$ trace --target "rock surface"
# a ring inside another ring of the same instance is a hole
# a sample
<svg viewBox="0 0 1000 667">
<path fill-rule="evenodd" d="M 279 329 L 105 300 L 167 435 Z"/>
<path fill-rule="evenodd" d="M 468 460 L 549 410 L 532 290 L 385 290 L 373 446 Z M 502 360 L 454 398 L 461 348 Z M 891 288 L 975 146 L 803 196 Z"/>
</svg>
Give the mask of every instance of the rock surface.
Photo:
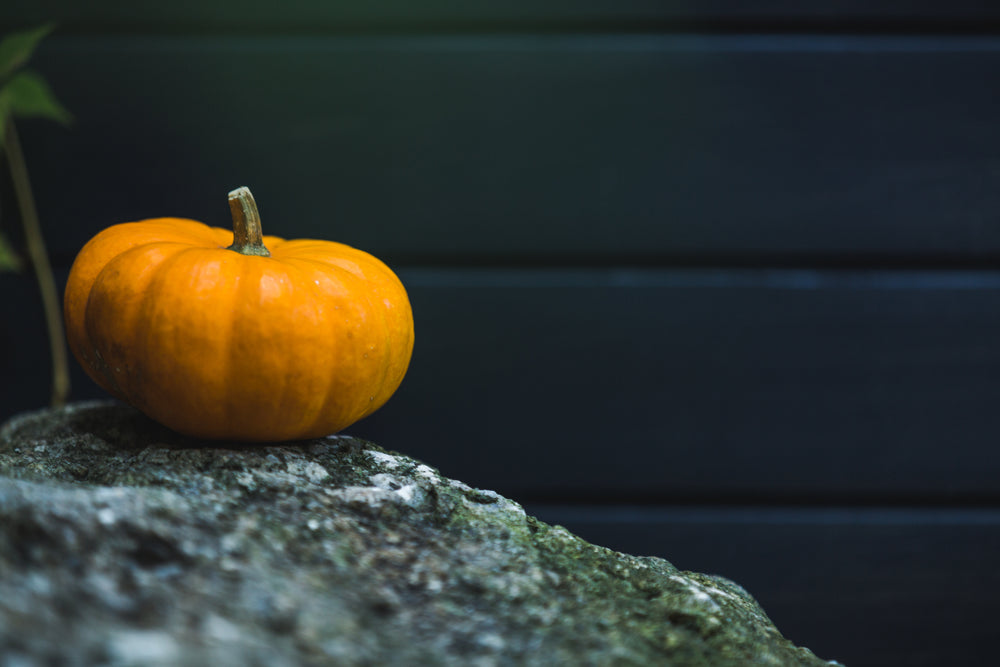
<svg viewBox="0 0 1000 667">
<path fill-rule="evenodd" d="M 414 460 L 345 435 L 275 446 L 209 445 L 172 434 L 130 408 L 112 403 L 91 403 L 18 416 L 0 429 L 0 662 L 4 665 L 355 665 L 831 665 L 784 639 L 746 590 L 723 578 L 678 570 L 665 560 L 614 553 L 526 515 L 519 505 L 493 492 L 472 488 Z"/>
</svg>

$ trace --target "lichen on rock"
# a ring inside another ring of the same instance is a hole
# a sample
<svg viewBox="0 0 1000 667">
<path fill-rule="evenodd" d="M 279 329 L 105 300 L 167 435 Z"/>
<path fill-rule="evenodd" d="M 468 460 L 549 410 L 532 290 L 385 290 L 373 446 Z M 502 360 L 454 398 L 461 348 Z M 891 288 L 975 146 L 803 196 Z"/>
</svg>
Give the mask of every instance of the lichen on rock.
<svg viewBox="0 0 1000 667">
<path fill-rule="evenodd" d="M 588 543 L 565 530 L 530 517 L 514 500 L 444 477 L 424 463 L 344 435 L 274 446 L 204 443 L 173 434 L 128 407 L 111 403 L 88 403 L 19 416 L 0 429 L 0 653 L 27 664 L 260 665 L 336 664 L 341 665 L 819 665 L 830 664 L 784 639 L 752 597 L 738 585 L 720 577 L 680 571 L 661 558 L 628 556 Z"/>
</svg>

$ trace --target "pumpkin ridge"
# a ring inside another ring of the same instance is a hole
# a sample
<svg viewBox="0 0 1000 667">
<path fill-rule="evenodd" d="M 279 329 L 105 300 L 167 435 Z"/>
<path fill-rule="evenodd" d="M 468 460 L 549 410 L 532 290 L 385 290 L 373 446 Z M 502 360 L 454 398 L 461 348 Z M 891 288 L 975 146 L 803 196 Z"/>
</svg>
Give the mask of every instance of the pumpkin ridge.
<svg viewBox="0 0 1000 667">
<path fill-rule="evenodd" d="M 134 250 L 151 246 L 179 246 L 185 249 L 202 249 L 204 246 L 197 245 L 180 240 L 164 240 L 154 240 L 136 244 L 115 255 L 117 257 Z"/>
<path fill-rule="evenodd" d="M 87 332 L 87 339 L 94 349 L 93 367 L 119 393 L 129 397 L 136 379 L 127 356 L 123 351 L 128 340 L 132 340 L 135 332 L 141 325 L 139 313 L 125 313 L 141 307 L 146 291 L 165 261 L 184 249 L 183 244 L 168 244 L 165 252 L 158 243 L 148 243 L 131 247 L 111 257 L 103 266 L 91 284 L 85 307 L 84 322 Z M 125 285 L 127 298 L 123 298 L 120 289 L 118 296 L 111 296 L 110 290 L 114 290 L 121 276 L 130 276 Z M 154 248 L 162 253 L 158 258 L 150 256 Z M 140 268 L 137 272 L 130 267 L 137 263 Z M 101 300 L 109 300 L 106 305 Z"/>
<path fill-rule="evenodd" d="M 104 232 L 114 230 L 116 234 L 130 235 L 137 233 L 142 233 L 150 238 L 144 242 L 148 243 L 172 241 L 191 245 L 209 247 L 207 244 L 214 243 L 212 227 L 201 222 L 183 218 L 158 218 L 149 220 L 121 223 L 110 228 Z"/>
<path fill-rule="evenodd" d="M 356 277 L 346 272 L 331 272 L 330 267 L 318 262 L 305 261 L 301 258 L 282 258 L 281 261 L 298 274 L 308 290 L 314 304 L 318 305 L 317 316 L 322 321 L 327 342 L 324 348 L 331 351 L 331 356 L 338 356 L 343 334 L 343 326 L 340 320 L 343 315 L 340 309 L 354 299 L 353 293 L 358 289 Z M 357 412 L 357 408 L 345 402 L 343 394 L 338 393 L 338 373 L 329 373 L 322 377 L 322 392 L 317 392 L 318 400 L 308 416 L 302 415 L 303 432 L 310 434 L 323 432 L 327 434 L 331 432 L 329 425 L 334 424 L 336 430 L 340 430 L 357 419 L 346 417 Z M 331 295 L 323 290 L 316 276 L 322 276 L 324 281 L 336 283 L 344 294 L 339 298 L 342 303 L 334 303 L 331 308 Z"/>
<path fill-rule="evenodd" d="M 317 262 L 303 261 L 299 258 L 281 258 L 283 263 L 300 276 L 301 284 L 305 284 L 313 304 L 317 305 L 316 316 L 325 322 L 329 345 L 335 345 L 339 328 L 338 316 L 331 315 L 328 311 L 330 296 L 320 289 L 315 277 L 318 274 L 341 283 L 340 277 L 329 277 L 329 268 Z M 333 394 L 336 390 L 336 374 L 329 374 L 322 378 L 322 391 L 317 393 L 318 398 L 308 412 L 300 412 L 304 434 L 329 434 L 330 432 L 324 425 L 330 421 L 330 405 Z M 337 423 L 344 421 L 343 416 L 338 416 Z M 333 310 L 339 310 L 340 306 L 333 306 Z M 338 426 L 338 430 L 346 426 Z M 351 291 L 346 286 L 344 290 Z"/>
<path fill-rule="evenodd" d="M 379 330 L 384 333 L 379 342 L 380 347 L 384 348 L 384 352 L 381 356 L 380 378 L 374 393 L 369 395 L 367 402 L 363 402 L 360 407 L 361 413 L 357 418 L 361 419 L 371 414 L 381 407 L 389 397 L 382 397 L 386 390 L 386 382 L 392 365 L 394 349 L 390 340 L 386 340 L 390 331 L 386 310 L 384 303 L 377 303 L 373 301 L 373 284 L 377 284 L 374 276 L 366 274 L 357 275 L 352 271 L 341 268 L 357 278 L 366 289 L 360 291 L 366 301 L 366 311 L 375 315 L 379 321 Z M 382 262 L 372 263 L 377 270 L 377 274 L 380 279 L 385 277 L 386 272 L 391 273 L 385 265 L 379 266 Z M 356 251 L 368 256 L 363 258 L 372 257 L 361 251 Z"/>
<path fill-rule="evenodd" d="M 242 320 L 243 312 L 237 305 L 247 300 L 249 291 L 259 286 L 261 268 L 258 262 L 256 267 L 249 262 L 242 262 L 240 256 L 235 259 L 241 266 L 238 284 L 233 290 L 232 316 L 228 322 L 227 340 L 234 341 L 245 325 Z M 243 433 L 247 426 L 239 412 L 245 408 L 243 403 L 227 399 L 223 404 L 225 430 L 230 433 Z M 241 357 L 242 351 L 238 345 L 229 344 L 227 348 L 224 374 L 226 386 L 234 386 L 242 380 L 238 376 L 238 369 L 243 361 Z M 230 252 L 226 247 L 222 249 Z"/>
<path fill-rule="evenodd" d="M 286 406 L 292 402 L 298 387 L 291 381 L 288 354 L 296 355 L 303 350 L 288 350 L 277 340 L 271 340 L 266 331 L 261 331 L 258 320 L 261 316 L 260 307 L 254 308 L 240 307 L 240 304 L 259 304 L 263 290 L 262 285 L 266 279 L 275 280 L 285 287 L 280 299 L 272 299 L 271 310 L 263 315 L 274 315 L 275 309 L 281 321 L 286 320 L 288 303 L 297 301 L 297 281 L 290 273 L 288 264 L 280 261 L 261 262 L 241 261 L 245 269 L 240 273 L 241 282 L 236 295 L 234 313 L 232 320 L 233 332 L 228 340 L 233 341 L 242 336 L 249 343 L 259 343 L 260 349 L 254 350 L 260 355 L 254 360 L 255 365 L 270 364 L 281 368 L 282 372 L 268 386 L 268 402 L 275 407 L 270 421 L 259 426 L 268 432 L 292 431 L 288 424 L 299 420 L 299 415 L 292 415 Z M 228 386 L 238 386 L 240 382 L 247 382 L 247 378 L 240 378 L 240 369 L 246 367 L 247 360 L 237 356 L 240 351 L 236 346 L 230 346 Z M 237 410 L 234 415 L 232 428 L 238 431 L 248 428 Z M 230 407 L 241 408 L 235 405 L 230 401 Z M 257 382 L 258 378 L 253 378 L 250 382 Z"/>
<path fill-rule="evenodd" d="M 174 388 L 179 375 L 189 372 L 182 364 L 172 369 L 172 376 L 159 366 L 161 359 L 172 356 L 164 348 L 164 329 L 173 330 L 177 328 L 176 322 L 187 317 L 187 309 L 196 306 L 178 299 L 175 295 L 182 280 L 175 279 L 178 275 L 193 282 L 191 266 L 198 255 L 207 256 L 216 250 L 193 245 L 179 250 L 161 262 L 148 286 L 137 319 L 138 333 L 135 337 L 135 357 L 146 361 L 145 366 L 137 370 L 142 374 L 137 387 L 131 394 L 132 401 L 140 410 L 178 430 L 199 436 L 191 427 L 192 414 L 181 414 L 192 408 L 205 410 L 204 401 L 196 401 L 193 396 L 211 394 L 213 387 L 223 383 L 222 377 L 206 377 L 205 369 L 197 369 L 194 377 L 187 377 L 191 384 L 181 392 Z M 208 310 L 209 317 L 217 317 L 226 310 L 221 303 Z M 163 396 L 173 396 L 171 400 L 164 401 Z M 179 308 L 174 308 L 173 300 L 180 304 Z"/>
<path fill-rule="evenodd" d="M 308 266 L 310 271 L 330 276 L 342 283 L 345 290 L 351 294 L 351 300 L 356 301 L 361 297 L 365 300 L 360 309 L 369 318 L 376 318 L 377 324 L 367 323 L 366 330 L 386 333 L 390 331 L 385 305 L 372 299 L 371 284 L 384 279 L 391 271 L 383 265 L 377 275 L 358 273 L 337 263 L 321 261 L 315 258 L 298 256 L 279 258 L 286 263 L 304 268 Z M 345 403 L 343 396 L 333 395 L 337 391 L 336 382 L 331 379 L 324 401 L 325 412 L 337 406 L 351 415 L 348 422 L 352 423 L 373 413 L 386 402 L 396 388 L 386 386 L 395 358 L 392 342 L 381 335 L 377 345 L 362 352 L 362 358 L 370 358 L 373 353 L 377 355 L 379 367 L 373 374 L 379 381 L 370 383 L 377 389 L 358 396 L 356 401 Z M 340 321 L 334 318 L 331 322 L 333 340 L 338 339 L 341 332 Z M 322 413 L 317 419 L 322 419 Z"/>
<path fill-rule="evenodd" d="M 378 385 L 379 389 L 377 393 L 371 397 L 369 404 L 363 412 L 361 418 L 368 416 L 383 405 L 388 396 L 383 400 L 382 395 L 385 391 L 387 381 L 392 364 L 394 347 L 391 340 L 387 340 L 384 344 L 386 351 L 382 359 L 381 377 Z M 369 304 L 369 309 L 377 312 L 380 320 L 381 328 L 387 337 L 391 334 L 387 315 L 384 305 L 380 303 L 377 308 L 372 302 L 371 294 L 366 293 L 365 297 Z"/>
<path fill-rule="evenodd" d="M 238 257 L 234 259 L 241 267 L 236 286 L 232 289 L 231 296 L 227 309 L 232 316 L 227 318 L 224 339 L 228 341 L 233 341 L 239 330 L 239 310 L 237 306 L 244 298 L 243 292 L 248 288 L 247 271 L 257 267 L 247 266 L 251 263 L 239 261 L 242 259 Z M 246 424 L 241 423 L 235 402 L 230 400 L 221 401 L 218 420 L 222 423 L 216 425 L 222 433 L 240 433 L 246 428 Z M 226 348 L 226 352 L 220 360 L 221 367 L 219 371 L 223 378 L 223 385 L 229 387 L 235 382 L 239 382 L 237 367 L 238 363 L 236 346 L 229 344 Z M 224 246 L 220 246 L 220 251 L 231 252 Z"/>
<path fill-rule="evenodd" d="M 342 244 L 334 244 L 349 252 L 352 267 L 345 266 L 343 262 L 319 257 L 297 255 L 293 259 L 297 261 L 304 261 L 343 271 L 366 283 L 376 284 L 388 283 L 405 294 L 405 289 L 398 277 L 386 264 L 376 257 L 364 251 Z M 380 391 L 386 393 L 385 402 L 396 391 L 409 364 L 412 353 L 412 333 L 403 346 L 408 349 L 396 359 L 398 333 L 392 325 L 385 303 L 374 304 L 367 289 L 365 294 L 371 311 L 378 311 L 385 329 L 391 336 L 386 345 L 387 352 L 386 365 Z M 320 250 L 320 244 L 328 244 L 333 242 L 315 241 L 316 246 L 306 246 L 301 249 Z M 377 399 L 363 416 L 371 414 L 382 404 Z M 401 369 L 397 377 L 392 372 L 397 363 Z M 392 387 L 388 387 L 384 382 L 392 376 Z M 285 261 L 292 260 L 293 257 L 283 257 Z M 412 312 L 408 319 L 412 322 Z M 409 309 L 408 300 L 405 307 Z"/>
<path fill-rule="evenodd" d="M 102 231 L 85 244 L 73 263 L 64 296 L 64 314 L 70 348 L 85 367 L 92 361 L 90 348 L 92 348 L 85 325 L 86 305 L 98 275 L 110 263 L 121 255 L 139 246 L 165 242 L 161 237 L 136 243 L 132 239 L 135 234 L 147 231 L 143 221 L 116 225 Z M 179 234 L 175 227 L 171 227 L 162 222 L 156 222 L 154 226 L 158 234 L 167 231 L 172 243 L 187 244 L 178 238 Z M 195 221 L 181 220 L 182 222 L 205 226 Z"/>
</svg>

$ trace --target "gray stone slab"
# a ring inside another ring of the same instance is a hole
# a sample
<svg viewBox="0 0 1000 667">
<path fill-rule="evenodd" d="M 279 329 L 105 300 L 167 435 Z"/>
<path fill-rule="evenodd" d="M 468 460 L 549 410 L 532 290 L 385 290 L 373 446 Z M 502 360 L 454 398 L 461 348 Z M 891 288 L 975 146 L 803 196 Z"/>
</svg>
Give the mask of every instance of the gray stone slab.
<svg viewBox="0 0 1000 667">
<path fill-rule="evenodd" d="M 345 435 L 276 446 L 214 445 L 178 437 L 124 405 L 87 403 L 15 417 L 0 430 L 0 652 L 15 664 L 118 665 L 498 665 L 831 665 L 785 639 L 746 590 L 720 577 L 679 570 L 663 559 L 630 556 L 587 543 L 564 529 L 530 518 L 514 500 L 443 477 L 427 464 Z"/>
</svg>

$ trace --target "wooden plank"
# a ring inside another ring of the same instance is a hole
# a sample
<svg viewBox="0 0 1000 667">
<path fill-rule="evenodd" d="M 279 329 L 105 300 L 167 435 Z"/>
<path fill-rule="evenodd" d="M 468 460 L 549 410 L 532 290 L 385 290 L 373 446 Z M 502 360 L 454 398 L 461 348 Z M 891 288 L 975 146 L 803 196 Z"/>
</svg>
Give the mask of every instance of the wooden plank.
<svg viewBox="0 0 1000 667">
<path fill-rule="evenodd" d="M 1000 67 L 1000 38 L 699 37 L 676 36 L 549 36 L 322 38 L 53 38 L 36 62 L 78 120 L 71 130 L 26 121 L 23 132 L 43 219 L 52 231 L 53 252 L 64 264 L 93 233 L 114 222 L 173 214 L 228 225 L 223 193 L 241 183 L 254 188 L 271 234 L 331 237 L 371 250 L 395 263 L 751 263 L 995 261 L 1000 255 L 1000 189 L 994 187 L 995 156 L 1000 154 L 1000 96 L 994 83 Z"/>
<path fill-rule="evenodd" d="M 995 436 L 1000 430 L 1000 413 L 993 409 L 1000 395 L 999 273 L 899 273 L 650 271 L 538 272 L 461 272 L 403 271 L 416 313 L 417 344 L 411 370 L 398 394 L 381 413 L 351 428 L 351 432 L 427 460 L 453 476 L 521 498 L 699 500 L 849 500 L 997 498 Z"/>
<path fill-rule="evenodd" d="M 449 475 L 526 500 L 701 502 L 962 502 L 998 500 L 995 434 L 1000 431 L 1000 309 L 1000 272 L 601 271 L 400 270 L 414 305 L 417 339 L 413 363 L 400 391 L 382 410 L 348 431 L 424 460 Z M 38 405 L 47 401 L 47 374 L 1 383 L 0 406 L 8 405 L 34 386 Z M 14 324 L 19 343 L 3 350 L 12 364 L 28 344 L 44 360 L 46 342 L 39 322 L 24 331 Z M 91 382 L 79 379 L 74 395 L 80 399 L 102 395 Z"/>
<path fill-rule="evenodd" d="M 932 667 L 955 664 L 991 664 L 995 658 L 995 601 L 1000 592 L 1000 577 L 995 566 L 1000 558 L 1000 511 L 996 507 L 976 509 L 897 508 L 618 507 L 540 505 L 528 504 L 525 509 L 546 522 L 559 524 L 594 543 L 628 553 L 663 557 L 682 569 L 721 574 L 740 583 L 755 596 L 781 632 L 794 642 L 812 649 L 818 656 L 855 667 Z"/>
<path fill-rule="evenodd" d="M 873 27 L 872 23 L 904 27 L 925 26 L 943 29 L 958 25 L 985 28 L 981 22 L 1000 19 L 1000 8 L 977 0 L 957 0 L 946 3 L 935 0 L 922 0 L 900 3 L 889 0 L 842 0 L 820 3 L 797 0 L 769 0 L 750 4 L 733 0 L 703 0 L 696 2 L 649 0 L 578 0 L 570 4 L 553 0 L 488 0 L 474 3 L 434 0 L 414 3 L 403 0 L 373 0 L 363 3 L 287 0 L 279 5 L 263 0 L 200 2 L 122 2 L 118 0 L 50 0 L 44 3 L 10 2 L 0 5 L 0 25 L 16 26 L 55 22 L 68 31 L 212 32 L 407 29 L 563 28 L 600 27 L 607 29 L 659 27 L 665 25 L 734 27 L 768 25 Z"/>
</svg>

